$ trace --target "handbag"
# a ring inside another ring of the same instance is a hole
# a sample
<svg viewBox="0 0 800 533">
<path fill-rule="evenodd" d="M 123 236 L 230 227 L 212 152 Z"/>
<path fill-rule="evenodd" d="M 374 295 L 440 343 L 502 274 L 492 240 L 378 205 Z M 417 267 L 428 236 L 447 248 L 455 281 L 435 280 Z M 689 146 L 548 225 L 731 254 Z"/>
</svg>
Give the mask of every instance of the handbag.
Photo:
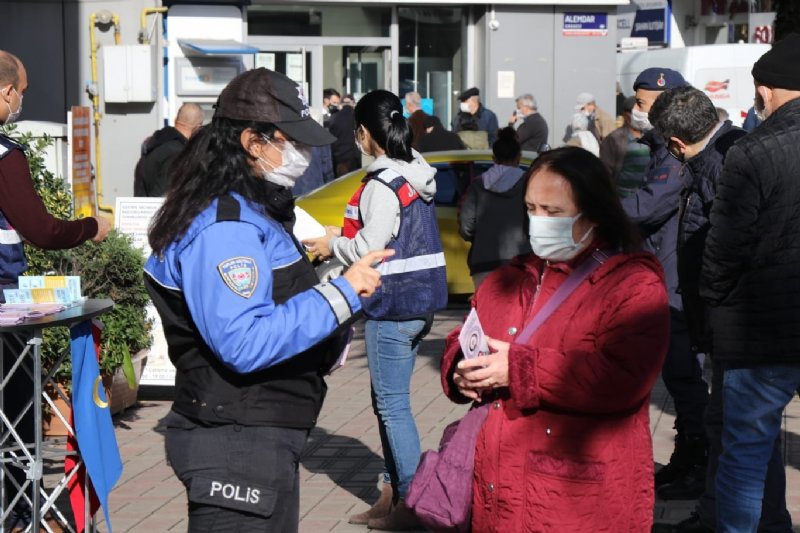
<svg viewBox="0 0 800 533">
<path fill-rule="evenodd" d="M 437 451 L 430 450 L 423 453 L 405 499 L 405 503 L 425 526 L 436 531 L 465 533 L 470 531 L 475 447 L 478 435 L 489 412 L 489 403 L 470 409 L 460 420 L 452 423 L 445 428 Z M 580 284 L 585 279 L 610 257 L 615 254 L 597 250 L 570 273 L 568 277 L 520 334 L 514 342 L 523 344 Z"/>
</svg>

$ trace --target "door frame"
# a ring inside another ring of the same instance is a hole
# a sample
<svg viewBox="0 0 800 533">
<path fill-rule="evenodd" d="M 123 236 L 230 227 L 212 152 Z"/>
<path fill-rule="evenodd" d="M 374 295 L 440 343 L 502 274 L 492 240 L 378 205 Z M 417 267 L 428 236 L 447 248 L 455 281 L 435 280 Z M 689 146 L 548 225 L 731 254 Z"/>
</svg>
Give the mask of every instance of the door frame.
<svg viewBox="0 0 800 533">
<path fill-rule="evenodd" d="M 309 36 L 311 37 L 249 35 L 246 43 L 265 51 L 298 52 L 304 50 L 311 53 L 311 80 L 309 80 L 309 92 L 316 107 L 321 107 L 323 87 L 322 88 L 323 71 L 322 46 L 382 47 L 387 47 L 391 51 L 390 68 L 385 70 L 391 73 L 389 90 L 395 94 L 399 94 L 399 48 L 397 32 L 393 32 L 391 37 L 329 37 Z M 393 14 L 397 11 L 393 10 Z"/>
</svg>

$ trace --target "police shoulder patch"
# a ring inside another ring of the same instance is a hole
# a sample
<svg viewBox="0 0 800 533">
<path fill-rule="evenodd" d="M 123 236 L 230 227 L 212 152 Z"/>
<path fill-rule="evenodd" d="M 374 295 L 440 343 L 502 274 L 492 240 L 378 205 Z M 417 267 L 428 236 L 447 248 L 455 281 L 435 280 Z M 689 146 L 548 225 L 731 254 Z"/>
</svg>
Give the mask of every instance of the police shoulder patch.
<svg viewBox="0 0 800 533">
<path fill-rule="evenodd" d="M 256 261 L 249 257 L 240 256 L 228 259 L 218 264 L 217 268 L 225 284 L 234 292 L 240 296 L 248 298 L 252 295 L 258 283 L 258 271 Z"/>
</svg>

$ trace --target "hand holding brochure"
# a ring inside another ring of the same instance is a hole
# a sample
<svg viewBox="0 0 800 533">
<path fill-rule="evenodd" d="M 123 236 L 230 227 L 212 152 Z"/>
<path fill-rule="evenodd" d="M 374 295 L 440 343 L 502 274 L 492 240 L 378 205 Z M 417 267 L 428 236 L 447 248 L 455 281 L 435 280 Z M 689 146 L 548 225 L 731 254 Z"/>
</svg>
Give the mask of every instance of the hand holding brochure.
<svg viewBox="0 0 800 533">
<path fill-rule="evenodd" d="M 465 322 L 459 335 L 459 341 L 465 358 L 470 359 L 482 355 L 486 355 L 490 353 L 488 345 L 476 311 L 473 307 Z"/>
</svg>

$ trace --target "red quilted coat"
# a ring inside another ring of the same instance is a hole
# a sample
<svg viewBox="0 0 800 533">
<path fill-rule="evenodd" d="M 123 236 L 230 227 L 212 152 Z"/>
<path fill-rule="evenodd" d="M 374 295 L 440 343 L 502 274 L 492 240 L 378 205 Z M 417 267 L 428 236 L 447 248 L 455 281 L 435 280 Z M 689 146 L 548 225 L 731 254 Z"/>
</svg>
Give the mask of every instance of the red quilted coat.
<svg viewBox="0 0 800 533">
<path fill-rule="evenodd" d="M 573 266 L 565 263 L 548 264 L 532 255 L 515 261 L 489 275 L 473 299 L 485 332 L 491 337 L 512 343 L 509 354 L 509 387 L 495 391 L 490 412 L 476 444 L 472 525 L 474 533 L 573 532 L 645 533 L 651 531 L 654 499 L 653 460 L 648 411 L 650 392 L 661 368 L 668 347 L 669 311 L 662 270 L 655 257 L 645 252 L 612 256 L 575 290 L 525 344 L 514 344 L 514 338 L 567 277 Z M 442 383 L 446 394 L 455 402 L 466 402 L 451 380 L 455 365 L 462 357 L 456 330 L 449 335 L 442 363 Z"/>
</svg>

